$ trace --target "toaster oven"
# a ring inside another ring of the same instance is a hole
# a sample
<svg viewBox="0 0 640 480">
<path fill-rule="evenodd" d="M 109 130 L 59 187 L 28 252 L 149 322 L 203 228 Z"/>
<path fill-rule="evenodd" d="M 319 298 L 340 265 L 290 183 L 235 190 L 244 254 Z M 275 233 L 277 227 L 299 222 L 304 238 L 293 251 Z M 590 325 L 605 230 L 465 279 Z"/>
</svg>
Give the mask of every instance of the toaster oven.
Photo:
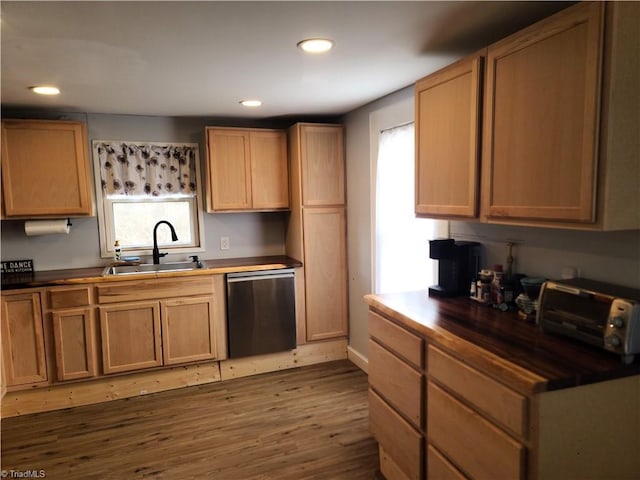
<svg viewBox="0 0 640 480">
<path fill-rule="evenodd" d="M 570 279 L 544 282 L 540 293 L 536 321 L 543 331 L 564 335 L 620 355 L 625 364 L 633 362 L 635 354 L 640 353 L 640 290 L 586 279 Z"/>
</svg>

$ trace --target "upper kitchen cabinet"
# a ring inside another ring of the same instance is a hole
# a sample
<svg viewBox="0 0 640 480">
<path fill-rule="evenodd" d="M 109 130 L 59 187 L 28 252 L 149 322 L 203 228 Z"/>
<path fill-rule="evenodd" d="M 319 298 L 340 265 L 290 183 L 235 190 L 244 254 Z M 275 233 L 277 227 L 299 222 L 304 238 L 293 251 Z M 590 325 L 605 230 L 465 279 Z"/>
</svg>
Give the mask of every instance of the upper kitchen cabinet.
<svg viewBox="0 0 640 480">
<path fill-rule="evenodd" d="M 289 209 L 288 173 L 288 164 L 286 140 L 286 132 L 278 130 L 207 127 L 206 131 L 207 141 L 207 212 L 260 210 L 264 211 Z"/>
<path fill-rule="evenodd" d="M 523 219 L 591 223 L 595 222 L 595 182 L 597 177 L 598 113 L 600 84 L 603 5 L 595 2 L 578 5 L 489 47 L 488 54 L 484 149 L 485 181 L 484 212 L 488 219 Z"/>
<path fill-rule="evenodd" d="M 638 155 L 640 148 L 638 137 L 640 67 L 638 59 L 637 25 L 640 21 L 640 6 L 635 2 L 585 2 L 563 11 L 490 47 L 488 51 L 483 147 L 483 219 L 492 222 L 556 226 L 589 229 L 628 229 L 640 227 L 640 169 Z"/>
<path fill-rule="evenodd" d="M 637 41 L 637 26 L 640 21 L 640 5 L 636 2 L 584 2 L 572 6 L 488 47 L 486 55 L 482 112 L 481 181 L 474 184 L 475 171 L 473 136 L 474 116 L 473 101 L 464 104 L 473 90 L 453 92 L 454 85 L 464 78 L 464 64 L 472 73 L 475 57 L 468 58 L 419 82 L 416 92 L 417 148 L 418 165 L 416 211 L 418 215 L 459 219 L 467 217 L 490 223 L 596 230 L 640 229 L 640 163 L 637 153 L 640 149 L 639 123 L 640 85 L 639 45 Z M 426 92 L 420 86 L 430 86 L 455 68 L 460 68 L 460 78 Z M 471 209 L 474 185 L 479 186 L 480 210 L 479 215 Z M 438 101 L 445 102 L 457 114 L 438 111 Z M 453 117 L 457 123 L 457 132 L 451 133 L 445 129 Z M 430 159 L 425 152 L 443 152 L 441 157 Z M 457 200 L 466 208 L 448 208 Z"/>
<path fill-rule="evenodd" d="M 482 71 L 483 54 L 477 54 L 460 61 L 417 82 L 415 88 L 416 112 L 416 198 L 415 212 L 419 215 L 473 218 L 479 214 L 479 162 Z"/>
<path fill-rule="evenodd" d="M 2 201 L 5 218 L 26 218 L 80 216 L 91 216 L 94 212 L 91 173 L 87 152 L 87 138 L 84 124 L 76 122 L 35 120 L 3 120 L 2 125 Z"/>
<path fill-rule="evenodd" d="M 345 204 L 345 177 L 343 128 L 333 125 L 322 125 L 298 124 L 300 159 L 302 163 L 301 173 L 302 186 L 302 205 L 307 206 L 337 206 Z"/>
</svg>

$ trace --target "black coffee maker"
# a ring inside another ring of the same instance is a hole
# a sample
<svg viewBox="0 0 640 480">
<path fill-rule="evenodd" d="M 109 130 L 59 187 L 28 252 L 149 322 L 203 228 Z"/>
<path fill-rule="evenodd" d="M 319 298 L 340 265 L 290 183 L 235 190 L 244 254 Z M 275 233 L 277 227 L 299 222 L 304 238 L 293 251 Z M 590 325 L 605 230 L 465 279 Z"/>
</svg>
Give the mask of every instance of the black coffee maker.
<svg viewBox="0 0 640 480">
<path fill-rule="evenodd" d="M 481 243 L 465 241 L 457 241 L 449 237 L 448 239 L 429 240 L 429 258 L 438 260 L 438 285 L 429 287 L 429 295 L 449 297 L 454 296 L 468 295 L 471 282 L 479 268 Z"/>
</svg>

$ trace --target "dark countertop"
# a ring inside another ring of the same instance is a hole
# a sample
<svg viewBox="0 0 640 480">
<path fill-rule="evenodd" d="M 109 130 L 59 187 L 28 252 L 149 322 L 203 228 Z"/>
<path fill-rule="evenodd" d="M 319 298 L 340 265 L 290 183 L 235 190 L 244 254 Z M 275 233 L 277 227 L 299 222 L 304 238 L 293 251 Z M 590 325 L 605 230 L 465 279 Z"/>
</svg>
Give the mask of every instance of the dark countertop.
<svg viewBox="0 0 640 480">
<path fill-rule="evenodd" d="M 429 296 L 425 291 L 392 294 L 366 295 L 364 300 L 371 308 L 392 318 L 432 342 L 459 353 L 466 358 L 478 363 L 485 370 L 502 379 L 524 393 L 532 393 L 571 387 L 640 374 L 640 354 L 631 365 L 624 365 L 618 355 L 566 338 L 542 332 L 536 325 L 519 319 L 516 312 L 502 312 L 464 297 L 442 299 Z"/>
<path fill-rule="evenodd" d="M 300 261 L 286 256 L 267 256 L 263 257 L 253 257 L 210 260 L 201 260 L 205 268 L 185 271 L 163 272 L 153 272 L 133 275 L 113 276 L 102 276 L 105 266 L 101 267 L 57 270 L 15 274 L 6 274 L 2 276 L 2 290 L 42 287 L 58 285 L 70 285 L 74 284 L 112 282 L 147 279 L 221 274 L 233 272 L 253 271 L 297 267 L 303 266 Z"/>
</svg>

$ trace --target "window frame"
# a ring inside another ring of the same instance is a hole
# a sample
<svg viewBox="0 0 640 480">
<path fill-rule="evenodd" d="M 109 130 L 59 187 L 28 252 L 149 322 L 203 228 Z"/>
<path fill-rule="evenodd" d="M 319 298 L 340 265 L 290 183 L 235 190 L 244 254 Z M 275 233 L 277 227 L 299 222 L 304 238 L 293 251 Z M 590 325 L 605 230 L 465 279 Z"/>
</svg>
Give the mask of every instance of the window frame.
<svg viewBox="0 0 640 480">
<path fill-rule="evenodd" d="M 162 249 L 170 254 L 188 254 L 204 252 L 205 248 L 202 183 L 201 176 L 201 164 L 199 154 L 199 144 L 183 142 L 165 142 L 97 140 L 92 141 L 92 152 L 94 172 L 94 178 L 96 193 L 96 207 L 98 222 L 100 253 L 101 258 L 113 258 L 115 254 L 114 244 L 116 239 L 114 230 L 113 203 L 129 203 L 189 201 L 191 205 L 191 224 L 193 244 L 188 246 L 182 245 L 175 246 L 169 245 L 163 245 Z M 189 146 L 195 148 L 196 196 L 174 195 L 164 197 L 153 197 L 133 196 L 129 198 L 114 199 L 106 198 L 103 192 L 97 148 L 98 143 L 135 143 L 144 144 L 151 143 L 162 146 Z M 152 256 L 152 247 L 147 248 L 122 248 L 122 256 Z M 150 237 L 153 232 L 149 232 Z"/>
</svg>

